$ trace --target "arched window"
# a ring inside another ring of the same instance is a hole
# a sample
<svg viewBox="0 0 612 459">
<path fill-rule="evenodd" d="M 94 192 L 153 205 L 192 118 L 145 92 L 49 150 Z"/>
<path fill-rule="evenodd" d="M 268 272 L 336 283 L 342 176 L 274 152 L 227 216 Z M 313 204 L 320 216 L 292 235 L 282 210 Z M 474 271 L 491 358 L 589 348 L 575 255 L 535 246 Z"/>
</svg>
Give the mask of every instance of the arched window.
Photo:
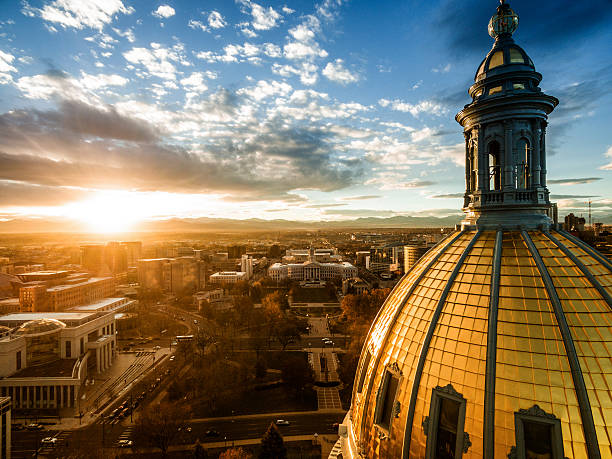
<svg viewBox="0 0 612 459">
<path fill-rule="evenodd" d="M 518 140 L 515 163 L 515 187 L 518 189 L 525 189 L 529 187 L 529 181 L 530 177 L 529 170 L 530 160 L 529 162 L 530 150 L 529 140 L 522 138 Z"/>
<path fill-rule="evenodd" d="M 489 173 L 489 190 L 501 190 L 501 175 L 500 152 L 500 145 L 497 141 L 493 141 L 488 144 Z"/>
</svg>

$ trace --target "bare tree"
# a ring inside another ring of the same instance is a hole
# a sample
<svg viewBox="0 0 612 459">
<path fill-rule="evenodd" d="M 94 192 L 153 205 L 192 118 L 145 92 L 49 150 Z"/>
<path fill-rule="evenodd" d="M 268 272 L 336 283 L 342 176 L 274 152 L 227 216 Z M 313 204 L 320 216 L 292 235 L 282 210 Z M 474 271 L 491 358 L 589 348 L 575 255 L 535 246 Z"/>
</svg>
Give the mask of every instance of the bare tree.
<svg viewBox="0 0 612 459">
<path fill-rule="evenodd" d="M 161 451 L 162 457 L 166 457 L 167 451 L 170 445 L 179 434 L 181 429 L 185 426 L 185 421 L 188 416 L 188 411 L 187 407 L 172 403 L 162 403 L 155 405 L 150 405 L 144 410 L 141 413 L 135 424 L 134 434 L 137 443 L 144 444 L 159 448 Z"/>
</svg>

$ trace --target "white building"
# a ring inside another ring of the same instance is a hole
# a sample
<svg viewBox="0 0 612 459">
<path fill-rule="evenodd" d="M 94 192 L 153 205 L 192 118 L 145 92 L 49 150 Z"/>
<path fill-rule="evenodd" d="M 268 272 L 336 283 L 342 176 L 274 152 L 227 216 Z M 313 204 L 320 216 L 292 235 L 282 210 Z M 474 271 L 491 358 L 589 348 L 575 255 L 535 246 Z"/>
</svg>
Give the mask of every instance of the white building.
<svg viewBox="0 0 612 459">
<path fill-rule="evenodd" d="M 215 273 L 210 276 L 210 283 L 226 283 L 231 284 L 235 283 L 239 281 L 247 280 L 247 273 L 243 272 L 231 271 L 224 271 Z"/>
<path fill-rule="evenodd" d="M 272 279 L 277 281 L 288 278 L 292 280 L 301 281 L 317 281 L 340 280 L 340 281 L 358 276 L 358 269 L 350 263 L 346 262 L 329 262 L 325 263 L 314 261 L 315 255 L 314 249 L 311 249 L 308 261 L 301 263 L 276 263 L 268 268 L 268 274 Z"/>
<path fill-rule="evenodd" d="M 251 256 L 247 255 L 242 255 L 241 260 L 241 271 L 245 273 L 246 273 L 247 281 L 251 279 L 253 275 L 253 259 Z"/>
<path fill-rule="evenodd" d="M 0 397 L 0 459 L 11 459 L 11 400 L 7 397 Z"/>
</svg>

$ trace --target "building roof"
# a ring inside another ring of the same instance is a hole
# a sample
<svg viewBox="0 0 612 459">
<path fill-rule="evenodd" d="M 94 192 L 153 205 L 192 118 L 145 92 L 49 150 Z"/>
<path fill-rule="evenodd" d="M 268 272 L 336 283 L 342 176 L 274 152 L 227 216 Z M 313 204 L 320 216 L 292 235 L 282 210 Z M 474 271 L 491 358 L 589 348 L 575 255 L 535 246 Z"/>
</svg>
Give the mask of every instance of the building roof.
<svg viewBox="0 0 612 459">
<path fill-rule="evenodd" d="M 116 297 L 112 298 L 106 298 L 102 300 L 89 304 L 78 306 L 71 308 L 71 311 L 94 311 L 103 310 L 117 303 L 127 300 L 131 302 L 135 300 L 133 300 L 123 297 Z"/>
<path fill-rule="evenodd" d="M 20 325 L 18 329 L 14 331 L 15 335 L 27 336 L 42 335 L 58 331 L 66 327 L 66 324 L 56 319 L 46 318 L 38 318 L 26 322 Z"/>
</svg>

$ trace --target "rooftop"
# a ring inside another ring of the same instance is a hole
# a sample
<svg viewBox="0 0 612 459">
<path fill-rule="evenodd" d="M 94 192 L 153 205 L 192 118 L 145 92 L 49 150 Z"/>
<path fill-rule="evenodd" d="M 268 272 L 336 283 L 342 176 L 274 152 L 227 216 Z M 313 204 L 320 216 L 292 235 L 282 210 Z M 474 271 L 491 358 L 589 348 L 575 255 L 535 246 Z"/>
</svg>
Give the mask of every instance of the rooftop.
<svg viewBox="0 0 612 459">
<path fill-rule="evenodd" d="M 52 287 L 47 290 L 49 292 L 61 291 L 64 290 L 93 283 L 98 282 L 105 279 L 112 279 L 112 277 L 94 277 L 82 282 L 73 284 L 63 285 Z"/>
<path fill-rule="evenodd" d="M 27 367 L 19 371 L 8 377 L 9 378 L 31 378 L 54 377 L 71 377 L 73 372 L 74 367 L 78 359 L 59 359 L 49 363 Z"/>
</svg>

